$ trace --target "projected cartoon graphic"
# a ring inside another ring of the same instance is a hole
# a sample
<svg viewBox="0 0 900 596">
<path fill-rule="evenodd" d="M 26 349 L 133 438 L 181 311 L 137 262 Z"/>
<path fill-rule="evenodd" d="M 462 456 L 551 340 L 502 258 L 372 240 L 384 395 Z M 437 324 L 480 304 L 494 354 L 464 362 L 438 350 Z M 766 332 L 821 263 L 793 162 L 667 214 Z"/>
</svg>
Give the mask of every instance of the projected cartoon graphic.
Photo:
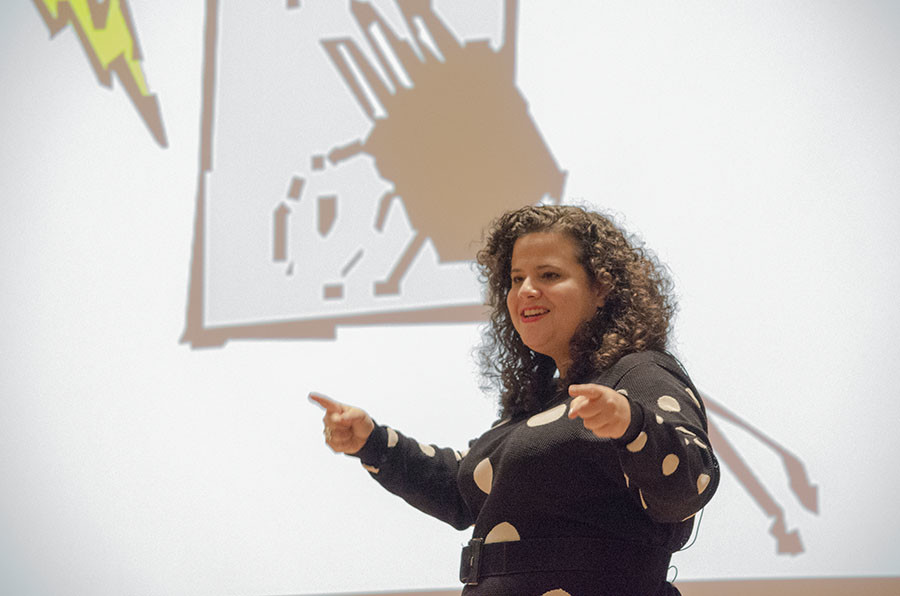
<svg viewBox="0 0 900 596">
<path fill-rule="evenodd" d="M 156 141 L 163 147 L 167 147 L 167 139 L 156 95 L 151 94 L 140 63 L 142 58 L 134 25 L 131 16 L 127 0 L 32 0 L 53 35 L 54 36 L 71 23 L 100 82 L 107 87 L 112 87 L 112 73 L 116 74 L 142 119 Z"/>
<path fill-rule="evenodd" d="M 556 163 L 515 82 L 517 1 L 506 0 L 498 23 L 465 36 L 422 0 L 300 3 L 290 2 L 273 7 L 210 0 L 206 36 L 202 143 L 186 329 L 181 340 L 195 347 L 222 346 L 231 339 L 334 338 L 339 326 L 484 320 L 479 284 L 470 265 L 484 225 L 496 214 L 524 204 L 561 201 L 566 175 Z M 772 449 L 783 461 L 791 491 L 805 509 L 818 513 L 817 487 L 809 481 L 802 461 L 709 396 L 704 397 L 711 415 L 710 436 L 721 459 L 772 523 L 770 530 L 779 554 L 798 554 L 804 550 L 799 531 L 788 526 L 784 510 L 724 434 L 723 422 L 730 423 Z M 468 23 L 473 32 L 482 23 Z"/>
<path fill-rule="evenodd" d="M 400 198 L 416 232 L 386 280 L 375 285 L 376 294 L 399 294 L 399 282 L 427 238 L 431 238 L 441 262 L 471 260 L 474 256 L 473 238 L 477 238 L 485 222 L 498 212 L 537 202 L 546 196 L 558 203 L 565 179 L 529 115 L 527 105 L 514 83 L 516 1 L 507 1 L 503 45 L 495 52 L 486 40 L 461 44 L 427 3 L 403 1 L 398 3 L 409 30 L 414 32 L 414 46 L 400 39 L 370 4 L 352 3 L 351 10 L 388 80 L 384 81 L 351 38 L 324 39 L 323 46 L 373 126 L 366 140 L 330 151 L 329 159 L 333 164 L 363 153 L 371 156 L 382 178 L 394 184 L 380 199 L 374 225 L 381 232 L 394 199 Z M 385 117 L 376 117 L 376 105 L 380 104 Z"/>
<path fill-rule="evenodd" d="M 338 326 L 402 322 L 478 321 L 484 318 L 479 285 L 471 265 L 484 223 L 503 211 L 526 204 L 560 202 L 565 178 L 529 113 L 527 103 L 514 82 L 517 1 L 507 0 L 490 36 L 463 41 L 426 1 L 376 2 L 286 4 L 277 11 L 212 3 L 220 20 L 209 23 L 204 101 L 203 178 L 199 191 L 188 317 L 184 338 L 194 346 L 221 345 L 229 339 L 255 337 L 333 337 Z M 286 61 L 272 64 L 271 55 L 284 56 Z"/>
</svg>

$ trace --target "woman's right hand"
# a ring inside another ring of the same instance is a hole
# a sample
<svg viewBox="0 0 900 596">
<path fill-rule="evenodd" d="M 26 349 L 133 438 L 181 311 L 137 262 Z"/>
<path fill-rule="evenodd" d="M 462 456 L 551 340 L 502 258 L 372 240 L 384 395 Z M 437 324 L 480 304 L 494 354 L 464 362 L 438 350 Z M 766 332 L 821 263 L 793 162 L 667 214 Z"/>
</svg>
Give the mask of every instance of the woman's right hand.
<svg viewBox="0 0 900 596">
<path fill-rule="evenodd" d="M 339 403 L 318 393 L 310 392 L 309 399 L 326 410 L 323 418 L 325 442 L 335 452 L 349 454 L 354 454 L 362 448 L 374 428 L 374 423 L 372 419 L 366 412 L 359 408 Z"/>
</svg>

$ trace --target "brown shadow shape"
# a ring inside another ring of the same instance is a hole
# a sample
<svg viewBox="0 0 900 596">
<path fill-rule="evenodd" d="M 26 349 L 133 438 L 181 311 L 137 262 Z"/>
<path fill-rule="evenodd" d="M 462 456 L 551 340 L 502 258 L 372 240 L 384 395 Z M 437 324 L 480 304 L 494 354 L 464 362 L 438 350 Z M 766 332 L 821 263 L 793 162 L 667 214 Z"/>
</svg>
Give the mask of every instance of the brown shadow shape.
<svg viewBox="0 0 900 596">
<path fill-rule="evenodd" d="M 515 30 L 518 1 L 505 1 L 504 44 L 495 52 L 484 39 L 463 44 L 431 8 L 431 3 L 414 0 L 396 0 L 409 29 L 413 34 L 415 47 L 397 36 L 374 7 L 367 3 L 352 2 L 352 13 L 387 79 L 383 80 L 352 38 L 323 39 L 322 46 L 358 104 L 373 125 L 366 139 L 331 149 L 330 158 L 341 161 L 360 154 L 371 156 L 381 177 L 394 185 L 379 203 L 375 224 L 381 229 L 394 198 L 400 197 L 416 233 L 394 264 L 385 281 L 376 284 L 376 294 L 399 294 L 399 282 L 412 264 L 427 237 L 432 241 L 441 262 L 472 260 L 483 227 L 494 215 L 536 202 L 547 196 L 559 202 L 567 174 L 559 169 L 529 113 L 527 103 L 515 84 Z M 370 30 L 379 29 L 387 47 L 381 47 Z M 376 118 L 377 107 L 381 107 L 387 117 Z M 399 64 L 404 76 L 392 64 Z"/>
<path fill-rule="evenodd" d="M 804 551 L 799 530 L 788 531 L 783 507 L 776 501 L 753 472 L 751 468 L 727 439 L 714 419 L 709 420 L 709 437 L 718 458 L 728 466 L 739 482 L 767 516 L 774 520 L 769 532 L 776 538 L 776 547 L 779 554 L 798 554 Z M 809 481 L 805 466 L 798 457 L 726 408 L 720 403 L 704 393 L 702 397 L 708 411 L 738 426 L 772 450 L 781 458 L 788 476 L 790 489 L 804 508 L 814 513 L 818 513 L 818 487 Z"/>
</svg>

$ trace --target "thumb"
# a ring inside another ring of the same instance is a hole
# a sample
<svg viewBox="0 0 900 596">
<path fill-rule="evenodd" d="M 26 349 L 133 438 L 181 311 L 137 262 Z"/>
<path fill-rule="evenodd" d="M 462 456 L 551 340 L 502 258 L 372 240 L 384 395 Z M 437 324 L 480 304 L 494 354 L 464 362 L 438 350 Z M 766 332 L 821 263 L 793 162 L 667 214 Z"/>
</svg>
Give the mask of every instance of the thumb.
<svg viewBox="0 0 900 596">
<path fill-rule="evenodd" d="M 351 407 L 346 409 L 336 416 L 335 415 L 335 420 L 344 425 L 350 426 L 357 422 L 365 419 L 366 415 L 364 411 L 358 408 Z"/>
</svg>

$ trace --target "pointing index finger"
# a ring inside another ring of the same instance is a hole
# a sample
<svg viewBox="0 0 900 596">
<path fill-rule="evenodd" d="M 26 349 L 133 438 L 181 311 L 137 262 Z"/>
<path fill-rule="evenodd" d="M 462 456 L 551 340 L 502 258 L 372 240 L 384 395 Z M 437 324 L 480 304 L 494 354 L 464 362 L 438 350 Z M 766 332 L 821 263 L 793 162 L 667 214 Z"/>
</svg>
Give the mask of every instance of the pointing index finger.
<svg viewBox="0 0 900 596">
<path fill-rule="evenodd" d="M 317 404 L 324 409 L 330 414 L 340 414 L 343 410 L 342 406 L 337 402 L 321 394 L 314 392 L 310 392 L 308 396 L 309 400 Z"/>
<path fill-rule="evenodd" d="M 582 415 L 582 412 L 587 406 L 601 397 L 603 393 L 601 386 L 594 384 L 571 384 L 568 389 L 569 396 L 575 399 L 571 401 L 568 417 L 571 419 Z"/>
<path fill-rule="evenodd" d="M 573 384 L 569 386 L 568 391 L 570 397 L 584 396 L 589 399 L 593 399 L 602 394 L 600 386 L 593 384 Z"/>
</svg>

